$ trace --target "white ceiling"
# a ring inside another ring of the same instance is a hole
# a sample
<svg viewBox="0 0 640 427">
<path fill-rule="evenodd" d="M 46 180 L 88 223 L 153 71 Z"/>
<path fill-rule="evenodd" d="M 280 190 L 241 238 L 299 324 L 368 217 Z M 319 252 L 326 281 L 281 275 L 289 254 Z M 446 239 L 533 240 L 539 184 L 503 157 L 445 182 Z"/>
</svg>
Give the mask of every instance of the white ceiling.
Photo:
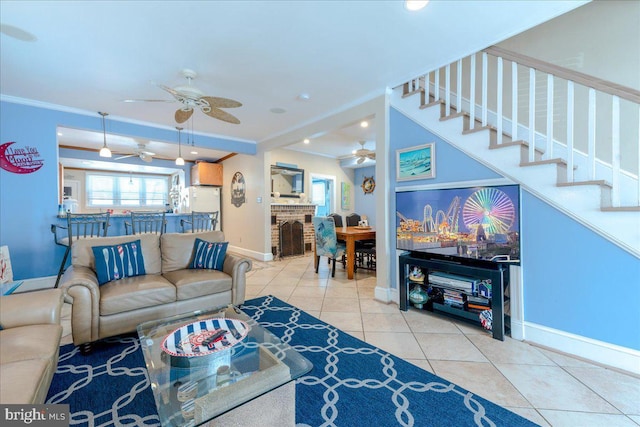
<svg viewBox="0 0 640 427">
<path fill-rule="evenodd" d="M 0 51 L 0 92 L 4 100 L 32 100 L 91 112 L 106 111 L 113 118 L 173 127 L 177 103 L 124 103 L 124 99 L 149 99 L 172 100 L 171 96 L 151 82 L 172 87 L 186 83 L 180 71 L 189 67 L 199 74 L 193 83 L 207 95 L 238 99 L 244 106 L 227 110 L 242 122 L 238 126 L 211 118 L 198 111 L 194 113 L 193 128 L 198 133 L 259 142 L 288 132 L 380 94 L 387 88 L 502 40 L 583 4 L 579 1 L 471 1 L 433 0 L 421 12 L 411 13 L 404 9 L 401 1 L 88 1 L 0 1 L 2 28 Z M 348 156 L 360 140 L 369 141 L 366 148 L 375 148 L 375 134 L 355 124 L 345 129 L 330 129 L 307 145 L 294 141 L 292 148 L 337 158 Z M 61 144 L 73 145 L 73 140 L 60 137 Z M 271 113 L 274 108 L 285 109 L 284 113 Z M 299 99 L 301 94 L 308 94 L 309 100 Z M 81 142 L 88 145 L 95 135 Z M 150 151 L 162 151 L 160 144 Z M 227 153 L 215 152 L 218 158 Z M 132 140 L 129 150 L 137 146 Z"/>
</svg>

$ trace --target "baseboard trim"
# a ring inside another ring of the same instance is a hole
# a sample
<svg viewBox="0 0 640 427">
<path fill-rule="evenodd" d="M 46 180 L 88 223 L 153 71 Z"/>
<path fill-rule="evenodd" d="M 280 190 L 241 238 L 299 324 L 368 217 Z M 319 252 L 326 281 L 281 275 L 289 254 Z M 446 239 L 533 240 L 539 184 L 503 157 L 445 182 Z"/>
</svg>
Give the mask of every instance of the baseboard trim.
<svg viewBox="0 0 640 427">
<path fill-rule="evenodd" d="M 379 301 L 386 303 L 391 303 L 391 302 L 395 303 L 399 305 L 399 295 L 397 289 L 394 289 L 386 287 L 376 286 L 374 294 L 374 298 Z"/>
<path fill-rule="evenodd" d="M 269 261 L 273 261 L 273 253 L 262 253 L 235 246 L 229 246 L 228 251 L 232 252 L 252 258 L 261 261 L 265 262 Z"/>
<path fill-rule="evenodd" d="M 524 322 L 525 340 L 529 342 L 537 344 L 554 349 L 602 364 L 626 371 L 640 376 L 640 351 L 635 350 L 577 335 L 529 322 Z"/>
</svg>

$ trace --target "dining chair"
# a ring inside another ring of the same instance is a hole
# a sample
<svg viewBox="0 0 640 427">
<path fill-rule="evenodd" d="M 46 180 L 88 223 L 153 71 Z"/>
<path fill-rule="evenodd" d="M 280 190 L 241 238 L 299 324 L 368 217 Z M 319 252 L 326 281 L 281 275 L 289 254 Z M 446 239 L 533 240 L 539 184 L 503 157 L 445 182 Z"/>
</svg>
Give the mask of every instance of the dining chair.
<svg viewBox="0 0 640 427">
<path fill-rule="evenodd" d="M 186 226 L 190 226 L 190 232 L 194 233 L 208 231 L 216 230 L 217 225 L 219 216 L 219 211 L 209 212 L 195 212 L 195 211 L 191 213 L 191 219 L 181 219 L 180 223 L 182 228 L 183 233 L 188 231 Z"/>
<path fill-rule="evenodd" d="M 346 216 L 346 225 L 347 227 L 354 226 L 358 226 L 360 219 L 361 221 L 361 217 L 360 215 L 356 213 L 352 213 L 352 214 Z"/>
<path fill-rule="evenodd" d="M 131 218 L 130 222 L 124 222 L 126 235 L 134 234 L 156 234 L 163 235 L 166 231 L 166 213 L 163 211 L 131 211 Z"/>
<path fill-rule="evenodd" d="M 375 269 L 375 240 L 364 240 L 355 242 L 355 259 L 354 268 Z M 361 220 L 367 218 L 366 215 L 361 215 L 356 213 L 352 213 L 346 217 L 347 226 L 358 226 Z"/>
<path fill-rule="evenodd" d="M 335 228 L 343 227 L 343 221 L 342 216 L 336 213 L 333 213 L 327 216 L 334 218 Z"/>
<path fill-rule="evenodd" d="M 51 224 L 51 231 L 54 236 L 54 240 L 55 244 L 66 247 L 65 252 L 59 270 L 54 288 L 58 287 L 61 277 L 65 270 L 65 266 L 74 240 L 86 238 L 105 237 L 109 228 L 110 212 L 105 213 L 81 214 L 67 213 L 66 222 L 66 226 L 55 224 Z"/>
<path fill-rule="evenodd" d="M 341 215 L 336 213 L 332 213 L 327 216 L 334 218 L 335 227 L 338 228 L 342 228 L 343 226 L 343 219 Z M 341 261 L 343 265 L 344 268 L 346 268 L 346 251 L 345 254 L 341 257 Z M 346 244 L 345 240 L 338 239 L 338 242 Z M 331 259 L 328 259 L 329 264 L 331 261 Z"/>
<path fill-rule="evenodd" d="M 335 277 L 336 258 L 341 258 L 346 251 L 346 247 L 344 243 L 338 242 L 336 235 L 335 223 L 332 217 L 312 217 L 315 239 L 315 255 L 316 253 L 315 266 L 316 272 L 318 274 L 320 257 L 325 256 L 329 258 L 333 262 L 332 269 L 332 277 Z"/>
</svg>

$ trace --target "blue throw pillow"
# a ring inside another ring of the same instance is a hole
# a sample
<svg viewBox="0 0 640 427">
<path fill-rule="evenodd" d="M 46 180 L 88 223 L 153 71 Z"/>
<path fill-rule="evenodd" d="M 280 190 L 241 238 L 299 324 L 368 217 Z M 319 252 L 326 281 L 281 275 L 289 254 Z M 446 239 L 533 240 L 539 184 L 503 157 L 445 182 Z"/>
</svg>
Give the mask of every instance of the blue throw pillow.
<svg viewBox="0 0 640 427">
<path fill-rule="evenodd" d="M 227 248 L 229 242 L 211 242 L 205 241 L 197 237 L 194 243 L 194 251 L 192 260 L 189 266 L 190 269 L 213 269 L 222 271 Z"/>
<path fill-rule="evenodd" d="M 98 246 L 92 247 L 95 259 L 95 265 L 97 277 L 100 285 L 112 281 L 121 279 L 125 277 L 132 277 L 146 274 L 145 273 L 144 261 L 142 253 L 140 240 L 118 244 L 111 246 Z"/>
</svg>

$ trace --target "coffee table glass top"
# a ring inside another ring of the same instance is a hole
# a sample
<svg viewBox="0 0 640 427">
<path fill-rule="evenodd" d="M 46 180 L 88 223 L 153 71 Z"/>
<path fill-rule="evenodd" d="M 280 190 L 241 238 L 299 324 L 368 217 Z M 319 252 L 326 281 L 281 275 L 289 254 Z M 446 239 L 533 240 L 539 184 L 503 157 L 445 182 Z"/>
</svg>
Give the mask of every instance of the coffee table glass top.
<svg viewBox="0 0 640 427">
<path fill-rule="evenodd" d="M 140 324 L 137 329 L 159 416 L 163 426 L 197 426 L 305 374 L 311 370 L 312 364 L 290 346 L 272 334 L 236 307 L 230 305 L 208 311 L 198 311 Z"/>
</svg>

